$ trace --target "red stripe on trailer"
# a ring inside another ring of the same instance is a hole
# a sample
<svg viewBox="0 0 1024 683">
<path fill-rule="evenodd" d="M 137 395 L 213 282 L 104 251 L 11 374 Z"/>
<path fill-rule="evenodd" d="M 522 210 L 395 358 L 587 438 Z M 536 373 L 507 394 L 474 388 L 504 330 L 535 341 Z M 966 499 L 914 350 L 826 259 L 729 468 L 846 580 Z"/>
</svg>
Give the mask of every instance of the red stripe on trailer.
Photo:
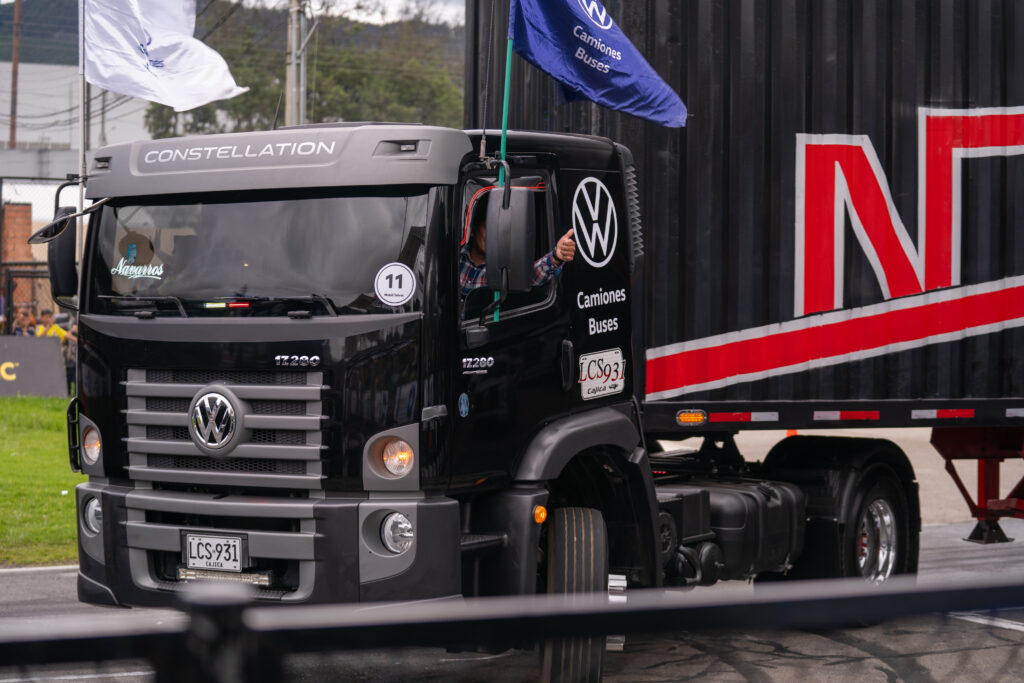
<svg viewBox="0 0 1024 683">
<path fill-rule="evenodd" d="M 944 289 L 859 308 L 808 316 L 795 320 L 647 350 L 647 400 L 659 399 L 884 355 L 900 351 L 1024 326 L 1024 277 L 1015 277 L 975 285 Z"/>
</svg>

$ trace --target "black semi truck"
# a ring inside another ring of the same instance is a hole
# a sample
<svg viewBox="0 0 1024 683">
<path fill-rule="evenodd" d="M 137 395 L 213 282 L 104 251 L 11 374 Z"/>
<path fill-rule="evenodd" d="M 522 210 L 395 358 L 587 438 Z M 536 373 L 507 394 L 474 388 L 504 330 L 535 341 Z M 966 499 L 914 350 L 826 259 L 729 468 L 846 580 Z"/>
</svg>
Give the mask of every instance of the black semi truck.
<svg viewBox="0 0 1024 683">
<path fill-rule="evenodd" d="M 504 162 L 494 159 L 498 139 L 471 132 L 411 125 L 333 125 L 114 145 L 92 153 L 86 192 L 93 203 L 80 279 L 74 274 L 75 228 L 68 227 L 50 241 L 51 280 L 57 298 L 79 297 L 79 389 L 69 408 L 71 466 L 90 478 L 77 487 L 81 600 L 110 605 L 167 605 L 192 580 L 228 580 L 252 583 L 258 600 L 280 603 L 364 602 L 605 589 L 612 574 L 631 587 L 712 584 L 719 580 L 803 576 L 861 576 L 873 582 L 916 570 L 919 518 L 913 470 L 898 447 L 883 440 L 794 438 L 782 442 L 764 463 L 745 463 L 731 437 L 686 403 L 647 400 L 636 368 L 643 365 L 642 292 L 636 281 L 645 255 L 632 156 L 628 149 L 607 139 L 577 135 L 513 132 Z M 459 261 L 480 211 L 486 211 L 488 285 L 461 294 Z M 578 256 L 551 278 L 534 285 L 534 261 L 548 252 L 568 224 L 575 228 Z M 596 672 L 602 647 L 554 649 L 555 670 Z M 692 428 L 704 421 L 701 447 L 660 453 L 655 439 Z"/>
<path fill-rule="evenodd" d="M 525 122 L 560 132 L 510 132 L 504 160 L 495 133 L 406 125 L 340 124 L 114 145 L 90 152 L 86 190 L 92 204 L 80 274 L 75 271 L 75 232 L 66 216 L 46 229 L 54 295 L 79 307 L 79 389 L 69 408 L 70 464 L 90 477 L 77 488 L 81 600 L 110 605 L 166 605 L 192 580 L 251 582 L 259 600 L 272 603 L 363 602 L 607 589 L 609 574 L 631 587 L 852 576 L 875 582 L 917 570 L 920 517 L 914 470 L 898 447 L 888 440 L 797 435 L 782 440 L 758 463 L 743 457 L 732 438 L 738 429 L 927 426 L 943 456 L 978 458 L 984 496 L 973 509 L 982 522 L 978 540 L 998 540 L 998 516 L 1018 513 L 1020 495 L 998 496 L 998 459 L 1020 451 L 1024 421 L 1024 364 L 1019 362 L 1023 265 L 1015 189 L 1024 181 L 1024 94 L 1011 87 L 977 100 L 914 87 L 904 69 L 923 71 L 949 31 L 946 3 L 899 3 L 885 40 L 925 42 L 906 54 L 877 46 L 897 75 L 864 96 L 880 113 L 851 119 L 806 88 L 833 82 L 820 74 L 841 56 L 854 75 L 864 66 L 847 47 L 870 26 L 848 3 L 704 3 L 672 4 L 658 37 L 685 14 L 690 71 L 679 89 L 692 111 L 687 131 L 668 133 L 573 105 L 570 117 Z M 487 228 L 487 286 L 462 292 L 459 259 L 483 211 Z M 571 678 L 599 672 L 601 647 L 586 639 L 587 648 L 544 646 L 549 669 Z M 528 70 L 517 79 L 523 120 L 555 112 L 542 77 Z M 577 258 L 535 285 L 534 264 L 571 227 Z M 694 447 L 665 451 L 661 442 L 686 439 Z M 762 97 L 747 101 L 746 76 Z M 589 127 L 609 137 L 564 131 Z"/>
</svg>

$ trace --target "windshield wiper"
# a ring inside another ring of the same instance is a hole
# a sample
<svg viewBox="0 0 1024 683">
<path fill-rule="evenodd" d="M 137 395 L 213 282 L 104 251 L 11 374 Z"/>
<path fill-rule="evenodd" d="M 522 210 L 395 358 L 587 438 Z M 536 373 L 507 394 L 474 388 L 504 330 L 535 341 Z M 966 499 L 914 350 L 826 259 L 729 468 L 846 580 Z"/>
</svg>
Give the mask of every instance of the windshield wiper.
<svg viewBox="0 0 1024 683">
<path fill-rule="evenodd" d="M 174 303 L 181 317 L 189 317 L 185 308 L 183 301 L 178 297 L 170 295 L 156 295 L 152 296 L 142 295 L 99 295 L 100 299 L 126 302 L 124 301 L 151 302 L 155 303 L 166 302 Z M 148 313 L 152 314 L 152 311 L 136 311 L 136 317 L 148 317 L 139 314 Z"/>
</svg>

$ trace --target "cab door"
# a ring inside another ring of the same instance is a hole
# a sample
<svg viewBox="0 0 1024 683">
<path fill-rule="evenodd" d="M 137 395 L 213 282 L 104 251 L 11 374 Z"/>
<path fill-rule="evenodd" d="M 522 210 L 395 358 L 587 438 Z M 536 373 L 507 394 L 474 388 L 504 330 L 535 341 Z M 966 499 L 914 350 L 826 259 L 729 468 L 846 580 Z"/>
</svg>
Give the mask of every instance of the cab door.
<svg viewBox="0 0 1024 683">
<path fill-rule="evenodd" d="M 528 291 L 511 292 L 501 304 L 495 304 L 495 289 L 490 282 L 460 297 L 456 356 L 454 360 L 455 410 L 451 488 L 492 488 L 507 482 L 524 443 L 543 421 L 571 409 L 574 378 L 565 342 L 570 338 L 568 310 L 563 282 L 571 263 L 548 279 L 530 287 Z M 546 255 L 565 231 L 560 229 L 548 168 L 515 168 L 512 172 L 512 191 L 531 199 L 535 219 L 533 257 L 538 260 Z M 464 232 L 458 247 L 465 250 L 473 236 L 472 225 L 479 200 L 497 183 L 493 173 L 467 177 L 462 188 L 461 220 Z M 501 192 L 490 191 L 492 202 Z M 497 242 L 490 230 L 487 241 Z"/>
</svg>

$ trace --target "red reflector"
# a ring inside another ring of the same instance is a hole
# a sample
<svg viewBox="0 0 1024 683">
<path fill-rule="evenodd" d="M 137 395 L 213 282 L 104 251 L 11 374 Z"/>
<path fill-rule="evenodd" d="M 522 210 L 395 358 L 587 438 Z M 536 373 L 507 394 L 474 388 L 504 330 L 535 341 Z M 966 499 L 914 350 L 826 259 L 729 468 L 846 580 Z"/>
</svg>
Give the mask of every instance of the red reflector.
<svg viewBox="0 0 1024 683">
<path fill-rule="evenodd" d="M 972 409 L 941 409 L 936 411 L 937 412 L 936 417 L 941 419 L 950 418 L 973 418 L 976 412 Z"/>
<path fill-rule="evenodd" d="M 879 411 L 840 411 L 840 420 L 880 420 L 880 415 Z"/>
<path fill-rule="evenodd" d="M 228 309 L 236 309 L 249 308 L 250 305 L 249 302 L 228 302 Z"/>
<path fill-rule="evenodd" d="M 709 422 L 751 422 L 751 413 L 747 412 L 739 412 L 735 413 L 709 413 Z"/>
<path fill-rule="evenodd" d="M 879 411 L 814 411 L 813 418 L 816 421 L 863 420 L 880 420 L 880 415 Z"/>
</svg>

